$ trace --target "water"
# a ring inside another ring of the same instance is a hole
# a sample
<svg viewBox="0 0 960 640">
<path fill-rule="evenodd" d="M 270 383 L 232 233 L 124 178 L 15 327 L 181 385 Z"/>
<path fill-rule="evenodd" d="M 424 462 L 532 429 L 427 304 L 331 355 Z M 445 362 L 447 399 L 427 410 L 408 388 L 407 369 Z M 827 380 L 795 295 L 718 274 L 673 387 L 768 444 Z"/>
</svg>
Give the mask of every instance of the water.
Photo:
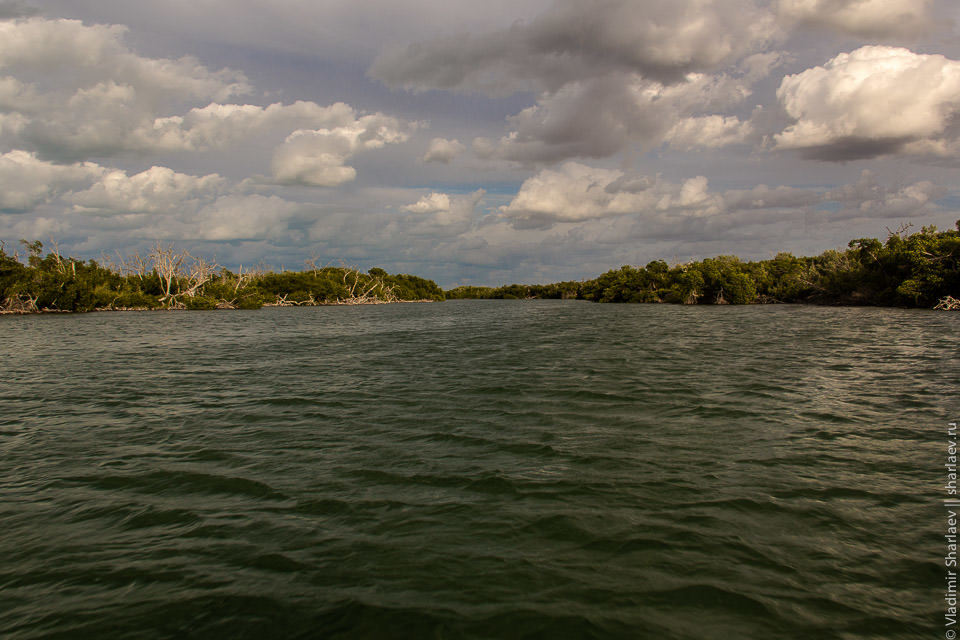
<svg viewBox="0 0 960 640">
<path fill-rule="evenodd" d="M 460 301 L 440 304 L 272 309 L 250 312 L 158 312 L 0 318 L 0 637 L 27 638 L 918 638 L 943 633 L 944 509 L 941 505 L 946 423 L 958 417 L 956 391 L 960 388 L 959 315 L 924 311 L 787 306 L 739 307 L 618 306 L 571 302 Z"/>
</svg>

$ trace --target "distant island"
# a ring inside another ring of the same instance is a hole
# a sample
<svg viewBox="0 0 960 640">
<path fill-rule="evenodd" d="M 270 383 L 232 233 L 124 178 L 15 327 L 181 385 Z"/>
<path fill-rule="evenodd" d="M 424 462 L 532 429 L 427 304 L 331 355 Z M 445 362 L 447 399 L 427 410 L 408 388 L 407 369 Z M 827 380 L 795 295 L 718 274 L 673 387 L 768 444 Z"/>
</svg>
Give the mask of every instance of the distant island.
<svg viewBox="0 0 960 640">
<path fill-rule="evenodd" d="M 816 257 L 797 257 L 785 252 L 765 261 L 743 261 L 734 256 L 722 256 L 670 266 L 660 259 L 641 267 L 625 266 L 590 280 L 531 285 L 514 284 L 500 287 L 461 286 L 444 292 L 434 281 L 407 274 L 392 275 L 377 267 L 365 272 L 350 266 L 322 266 L 308 260 L 306 270 L 277 272 L 262 268 L 233 271 L 158 243 L 146 257 L 135 254 L 114 260 L 86 261 L 62 256 L 56 247 L 43 256 L 43 243 L 22 241 L 26 254 L 9 254 L 0 242 L 0 313 L 70 312 L 145 309 L 256 309 L 266 306 L 298 306 L 433 301 L 448 299 L 572 299 L 600 302 L 703 304 L 748 304 L 799 303 L 960 309 L 960 220 L 956 230 L 940 231 L 931 226 L 910 234 L 908 226 L 889 233 L 885 242 L 872 238 L 852 239 L 845 250 L 828 250 Z"/>
</svg>

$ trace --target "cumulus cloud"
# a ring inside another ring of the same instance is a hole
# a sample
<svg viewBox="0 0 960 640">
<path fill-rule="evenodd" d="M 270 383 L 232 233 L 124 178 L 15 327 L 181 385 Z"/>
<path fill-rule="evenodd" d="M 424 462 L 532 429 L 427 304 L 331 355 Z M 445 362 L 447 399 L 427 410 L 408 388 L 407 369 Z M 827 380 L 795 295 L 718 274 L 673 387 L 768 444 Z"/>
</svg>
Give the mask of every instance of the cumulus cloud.
<svg viewBox="0 0 960 640">
<path fill-rule="evenodd" d="M 664 138 L 672 147 L 688 150 L 700 148 L 716 148 L 746 142 L 754 131 L 750 122 L 744 122 L 733 116 L 711 115 L 707 116 L 686 118 L 678 122 L 665 134 Z"/>
<path fill-rule="evenodd" d="M 0 97 L 0 134 L 12 136 L 16 145 L 35 149 L 44 158 L 63 161 L 92 156 L 108 156 L 127 151 L 141 152 L 198 151 L 221 148 L 269 132 L 282 136 L 298 131 L 275 161 L 284 180 L 292 182 L 335 184 L 352 178 L 351 169 L 341 162 L 358 149 L 370 149 L 404 138 L 411 126 L 379 114 L 362 116 L 342 101 L 325 107 L 309 101 L 264 106 L 224 103 L 225 99 L 251 90 L 243 74 L 232 70 L 211 71 L 192 58 L 171 59 L 142 57 L 124 45 L 125 27 L 113 25 L 87 25 L 75 20 L 32 19 L 0 22 L 0 75 Z M 198 100 L 210 101 L 204 107 L 192 107 L 182 115 L 174 115 L 182 106 Z M 306 146 L 325 158 L 309 160 Z M 312 131 L 312 145 L 305 142 L 308 131 Z"/>
<path fill-rule="evenodd" d="M 171 94 L 178 97 L 223 99 L 249 91 L 250 87 L 242 73 L 227 69 L 211 71 L 190 56 L 176 59 L 142 57 L 131 50 L 122 42 L 127 29 L 119 25 L 85 25 L 78 20 L 31 18 L 22 20 L 0 22 L 0 68 L 22 73 L 33 74 L 58 82 L 71 78 L 82 86 L 90 86 L 106 81 L 127 85 L 155 99 Z"/>
<path fill-rule="evenodd" d="M 67 165 L 59 165 L 39 159 L 35 154 L 20 150 L 13 150 L 0 156 L 0 211 L 9 212 L 26 212 L 32 210 L 41 204 L 49 202 L 60 195 L 74 189 L 82 187 L 104 174 L 104 168 L 92 163 L 82 163 Z"/>
<path fill-rule="evenodd" d="M 784 78 L 776 94 L 785 110 L 796 122 L 774 137 L 777 149 L 802 149 L 810 157 L 827 160 L 846 160 L 873 157 L 911 149 L 931 151 L 945 138 L 955 139 L 954 118 L 960 109 L 960 62 L 938 55 L 918 54 L 903 48 L 867 45 L 850 53 L 842 53 L 825 64 Z"/>
<path fill-rule="evenodd" d="M 159 238 L 221 261 L 295 263 L 312 253 L 454 281 L 464 276 L 482 282 L 591 276 L 617 264 L 662 257 L 739 253 L 757 258 L 777 249 L 815 251 L 905 220 L 939 224 L 957 218 L 921 166 L 882 161 L 865 165 L 882 173 L 858 176 L 861 166 L 828 167 L 800 162 L 793 153 L 749 156 L 743 147 L 769 135 L 767 149 L 790 149 L 827 159 L 861 158 L 892 151 L 949 166 L 960 156 L 953 43 L 937 38 L 918 41 L 914 50 L 948 56 L 892 55 L 893 63 L 857 57 L 868 48 L 836 58 L 838 42 L 893 43 L 921 32 L 934 8 L 944 23 L 948 0 L 558 0 L 492 0 L 505 11 L 425 0 L 369 5 L 336 0 L 252 10 L 250 0 L 172 1 L 148 8 L 117 0 L 70 5 L 70 12 L 88 22 L 34 19 L 0 0 L 0 116 L 0 155 L 0 171 L 0 237 L 56 237 L 90 257 L 102 248 L 128 250 Z M 369 72 L 392 86 L 418 90 L 443 89 L 497 96 L 523 91 L 506 101 L 421 94 L 403 97 L 404 119 L 430 115 L 439 129 L 415 144 L 396 144 L 413 136 L 415 124 L 398 119 L 355 77 L 357 60 L 372 60 L 384 44 L 419 42 L 411 47 L 385 50 Z M 243 74 L 162 51 L 185 38 L 200 53 L 231 41 L 249 73 L 266 78 L 279 50 L 305 52 L 323 64 L 279 70 L 254 94 Z M 305 85 L 335 90 L 342 103 L 294 101 Z M 150 29 L 141 36 L 96 21 L 126 19 Z M 319 192 L 301 186 L 335 187 L 356 179 L 358 172 L 378 182 Z M 497 184 L 492 196 L 444 186 Z M 788 64 L 794 76 L 773 78 L 771 71 Z M 476 135 L 473 151 L 490 162 L 462 157 Z M 802 24 L 820 32 L 781 33 Z M 149 43 L 151 53 L 133 50 L 133 41 Z M 47 12 L 70 3 L 42 1 Z M 697 152 L 729 146 L 729 155 Z M 919 176 L 905 184 L 893 179 L 905 173 Z M 598 169 L 583 158 L 607 158 Z M 949 167 L 934 174 L 947 181 Z"/>
<path fill-rule="evenodd" d="M 431 214 L 450 211 L 450 198 L 447 194 L 435 192 L 421 198 L 420 200 L 413 204 L 405 206 L 401 209 L 408 212 L 422 214 Z"/>
<path fill-rule="evenodd" d="M 47 159 L 70 160 L 92 155 L 108 155 L 131 147 L 131 132 L 152 124 L 159 113 L 187 101 L 202 100 L 221 100 L 250 91 L 250 87 L 242 73 L 226 69 L 214 72 L 190 57 L 176 59 L 143 57 L 133 52 L 123 42 L 126 28 L 115 25 L 85 25 L 78 20 L 31 18 L 16 20 L 0 21 L 0 75 L 0 110 L 19 116 L 20 125 L 15 132 L 19 143 L 37 150 Z"/>
<path fill-rule="evenodd" d="M 370 75 L 392 86 L 416 90 L 449 89 L 475 91 L 496 97 L 523 90 L 556 91 L 565 84 L 613 72 L 628 72 L 665 82 L 681 81 L 688 73 L 710 71 L 761 48 L 776 30 L 773 14 L 753 0 L 651 0 L 641 3 L 628 0 L 558 0 L 550 9 L 529 23 L 518 23 L 509 28 L 477 36 L 466 34 L 420 43 L 383 53 L 370 68 Z"/>
<path fill-rule="evenodd" d="M 602 217 L 616 216 L 647 211 L 684 211 L 694 215 L 709 215 L 720 210 L 722 203 L 719 197 L 708 192 L 708 180 L 702 176 L 689 179 L 680 184 L 673 184 L 656 177 L 639 176 L 629 177 L 621 171 L 596 168 L 569 161 L 556 170 L 544 170 L 523 183 L 515 198 L 500 210 L 500 214 L 511 221 L 514 226 L 522 228 L 548 227 L 558 222 L 576 222 Z"/>
<path fill-rule="evenodd" d="M 928 180 L 906 185 L 881 185 L 870 171 L 865 171 L 857 182 L 830 190 L 761 185 L 751 188 L 718 192 L 710 191 L 707 177 L 697 176 L 678 183 L 671 183 L 658 176 L 639 175 L 568 162 L 556 170 L 544 170 L 524 182 L 512 201 L 499 209 L 499 216 L 518 229 L 549 228 L 558 223 L 578 223 L 605 218 L 634 217 L 666 228 L 671 225 L 689 231 L 687 223 L 691 221 L 741 220 L 775 222 L 780 219 L 779 213 L 808 212 L 833 219 L 909 217 L 934 210 L 934 201 L 946 192 Z"/>
<path fill-rule="evenodd" d="M 829 28 L 845 34 L 867 38 L 906 37 L 918 35 L 930 29 L 932 25 L 932 0 L 780 0 L 778 9 L 782 18 L 804 24 Z"/>
<path fill-rule="evenodd" d="M 242 240 L 271 239 L 281 238 L 289 234 L 288 222 L 302 206 L 275 196 L 254 195 L 228 195 L 220 197 L 199 211 L 179 232 L 184 237 L 218 242 Z"/>
<path fill-rule="evenodd" d="M 753 129 L 728 111 L 751 93 L 751 87 L 782 62 L 782 54 L 764 50 L 781 35 L 769 3 L 757 0 L 559 0 L 532 21 L 480 35 L 462 35 L 412 44 L 405 49 L 385 51 L 371 67 L 369 74 L 389 85 L 414 90 L 440 89 L 479 92 L 494 97 L 521 91 L 538 91 L 537 103 L 508 118 L 509 130 L 499 140 L 481 137 L 474 140 L 473 149 L 480 158 L 505 160 L 530 165 L 561 162 L 568 159 L 609 157 L 636 143 L 646 151 L 666 141 L 682 149 L 715 147 L 746 142 Z"/>
<path fill-rule="evenodd" d="M 27 125 L 27 119 L 20 114 L 14 113 L 0 113 L 0 136 L 7 137 L 14 137 Z"/>
<path fill-rule="evenodd" d="M 57 164 L 40 159 L 34 153 L 16 150 L 0 155 L 0 214 L 33 212 L 41 205 L 59 202 L 71 206 L 73 212 L 82 215 L 59 219 L 35 216 L 37 223 L 14 225 L 24 229 L 42 228 L 57 233 L 99 220 L 114 230 L 123 230 L 127 238 L 193 240 L 220 242 L 247 239 L 279 238 L 289 233 L 288 224 L 303 206 L 275 196 L 241 193 L 218 174 L 195 176 L 177 172 L 167 167 L 157 166 L 133 175 L 118 169 L 111 169 L 92 163 Z"/>
<path fill-rule="evenodd" d="M 404 124 L 395 118 L 378 113 L 358 118 L 349 124 L 337 127 L 312 130 L 302 129 L 293 132 L 275 152 L 272 165 L 274 177 L 279 183 L 332 187 L 351 181 L 356 178 L 356 170 L 344 163 L 355 154 L 361 151 L 381 148 L 386 145 L 406 141 L 409 136 L 407 129 L 412 128 L 413 124 Z"/>
<path fill-rule="evenodd" d="M 401 207 L 402 211 L 413 214 L 408 231 L 418 235 L 435 235 L 439 233 L 446 235 L 453 233 L 462 233 L 473 226 L 475 211 L 486 192 L 481 189 L 469 194 L 454 196 L 444 193 L 433 192 L 424 196 L 415 203 Z"/>
<path fill-rule="evenodd" d="M 498 141 L 479 139 L 474 141 L 474 150 L 480 157 L 505 159 L 525 164 L 552 163 L 576 157 L 601 158 L 611 156 L 634 142 L 647 149 L 673 137 L 680 146 L 689 142 L 684 135 L 713 126 L 709 147 L 743 141 L 749 132 L 749 126 L 731 117 L 693 115 L 703 111 L 724 110 L 737 105 L 750 95 L 750 89 L 737 78 L 726 75 L 689 74 L 682 82 L 669 85 L 635 76 L 614 75 L 568 84 L 556 93 L 543 95 L 535 105 L 507 119 L 513 130 Z"/>
<path fill-rule="evenodd" d="M 838 212 L 837 217 L 900 218 L 904 218 L 933 211 L 935 200 L 945 195 L 946 189 L 929 181 L 921 181 L 907 185 L 886 185 L 879 182 L 875 174 L 865 169 L 856 183 L 841 186 L 831 190 L 823 196 L 826 201 L 840 203 L 843 208 Z"/>
<path fill-rule="evenodd" d="M 194 176 L 176 172 L 167 167 L 156 166 L 132 176 L 121 170 L 108 171 L 93 184 L 89 189 L 72 194 L 69 198 L 76 210 L 101 214 L 110 214 L 171 212 L 190 203 L 194 203 L 222 192 L 226 185 L 225 179 L 218 175 Z"/>
<path fill-rule="evenodd" d="M 423 157 L 423 162 L 437 162 L 445 164 L 449 163 L 465 150 L 465 146 L 456 139 L 450 140 L 438 137 L 431 140 L 427 151 Z"/>
<path fill-rule="evenodd" d="M 193 108 L 184 116 L 161 117 L 133 131 L 130 136 L 132 146 L 145 149 L 170 150 L 204 150 L 214 148 L 221 148 L 270 130 L 282 130 L 286 133 L 292 130 L 311 128 L 333 128 L 354 126 L 358 116 L 355 110 L 341 101 L 325 107 L 310 101 L 297 101 L 288 105 L 277 103 L 266 106 L 212 103 L 204 107 Z"/>
</svg>

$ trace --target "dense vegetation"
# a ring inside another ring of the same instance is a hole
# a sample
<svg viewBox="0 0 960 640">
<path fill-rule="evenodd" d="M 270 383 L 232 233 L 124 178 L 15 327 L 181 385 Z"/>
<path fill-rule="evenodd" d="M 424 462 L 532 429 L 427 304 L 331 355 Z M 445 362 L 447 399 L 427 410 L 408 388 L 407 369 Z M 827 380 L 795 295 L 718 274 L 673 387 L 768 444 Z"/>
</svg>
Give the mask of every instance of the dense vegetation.
<svg viewBox="0 0 960 640">
<path fill-rule="evenodd" d="M 513 285 L 493 287 L 460 286 L 445 293 L 432 281 L 406 274 L 392 275 L 376 267 L 363 274 L 355 268 L 320 266 L 310 261 L 306 270 L 273 272 L 265 269 L 234 272 L 159 243 L 145 259 L 136 254 L 117 261 L 86 261 L 62 256 L 56 248 L 44 256 L 42 243 L 21 241 L 27 254 L 9 254 L 0 242 L 0 311 L 17 312 L 56 311 L 88 311 L 102 309 L 252 309 L 267 305 L 353 304 L 466 298 L 501 299 L 552 298 L 612 302 L 707 304 L 804 303 L 920 307 L 960 308 L 960 221 L 957 230 L 941 231 L 929 226 L 913 234 L 904 229 L 890 233 L 885 242 L 870 238 L 853 239 L 845 250 L 829 250 L 816 257 L 797 257 L 783 252 L 768 260 L 747 262 L 733 256 L 722 256 L 671 266 L 659 259 L 642 267 L 624 266 L 591 280 L 540 285 Z"/>
<path fill-rule="evenodd" d="M 829 250 L 816 257 L 797 257 L 783 252 L 768 260 L 745 262 L 734 256 L 721 256 L 673 266 L 659 259 L 642 267 L 625 266 L 584 282 L 563 282 L 546 285 L 512 285 L 500 287 L 459 287 L 447 292 L 447 298 L 572 298 L 601 302 L 661 302 L 693 304 L 811 303 L 915 307 L 952 306 L 960 296 L 960 224 L 957 230 L 940 232 L 933 226 L 911 234 L 907 227 L 890 233 L 885 242 L 870 238 L 853 239 L 845 250 Z"/>
<path fill-rule="evenodd" d="M 301 272 L 259 270 L 234 273 L 217 265 L 158 244 L 145 259 L 136 254 L 120 260 L 96 262 L 63 257 L 56 249 L 44 256 L 42 243 L 21 241 L 26 251 L 25 262 L 16 254 L 10 256 L 0 244 L 0 310 L 12 312 L 61 311 L 89 311 L 101 309 L 254 309 L 266 305 L 354 304 L 444 299 L 443 291 L 432 281 L 406 274 L 392 275 L 376 267 L 366 273 L 347 267 L 319 267 L 310 262 L 311 268 Z"/>
</svg>

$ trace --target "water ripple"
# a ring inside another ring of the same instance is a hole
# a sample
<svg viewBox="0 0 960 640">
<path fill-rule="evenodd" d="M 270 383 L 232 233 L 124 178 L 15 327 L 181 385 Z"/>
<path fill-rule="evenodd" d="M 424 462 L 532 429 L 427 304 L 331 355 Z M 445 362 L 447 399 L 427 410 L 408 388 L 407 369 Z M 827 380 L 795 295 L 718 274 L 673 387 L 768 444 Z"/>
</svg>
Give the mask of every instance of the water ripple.
<svg viewBox="0 0 960 640">
<path fill-rule="evenodd" d="M 0 636 L 14 638 L 380 638 L 918 638 L 938 633 L 941 530 L 930 495 L 940 482 L 943 435 L 960 384 L 959 316 L 921 311 L 799 307 L 705 308 L 548 302 L 466 301 L 431 305 L 268 309 L 255 313 L 152 313 L 0 318 L 0 356 L 8 366 L 0 392 L 0 492 Z"/>
</svg>

